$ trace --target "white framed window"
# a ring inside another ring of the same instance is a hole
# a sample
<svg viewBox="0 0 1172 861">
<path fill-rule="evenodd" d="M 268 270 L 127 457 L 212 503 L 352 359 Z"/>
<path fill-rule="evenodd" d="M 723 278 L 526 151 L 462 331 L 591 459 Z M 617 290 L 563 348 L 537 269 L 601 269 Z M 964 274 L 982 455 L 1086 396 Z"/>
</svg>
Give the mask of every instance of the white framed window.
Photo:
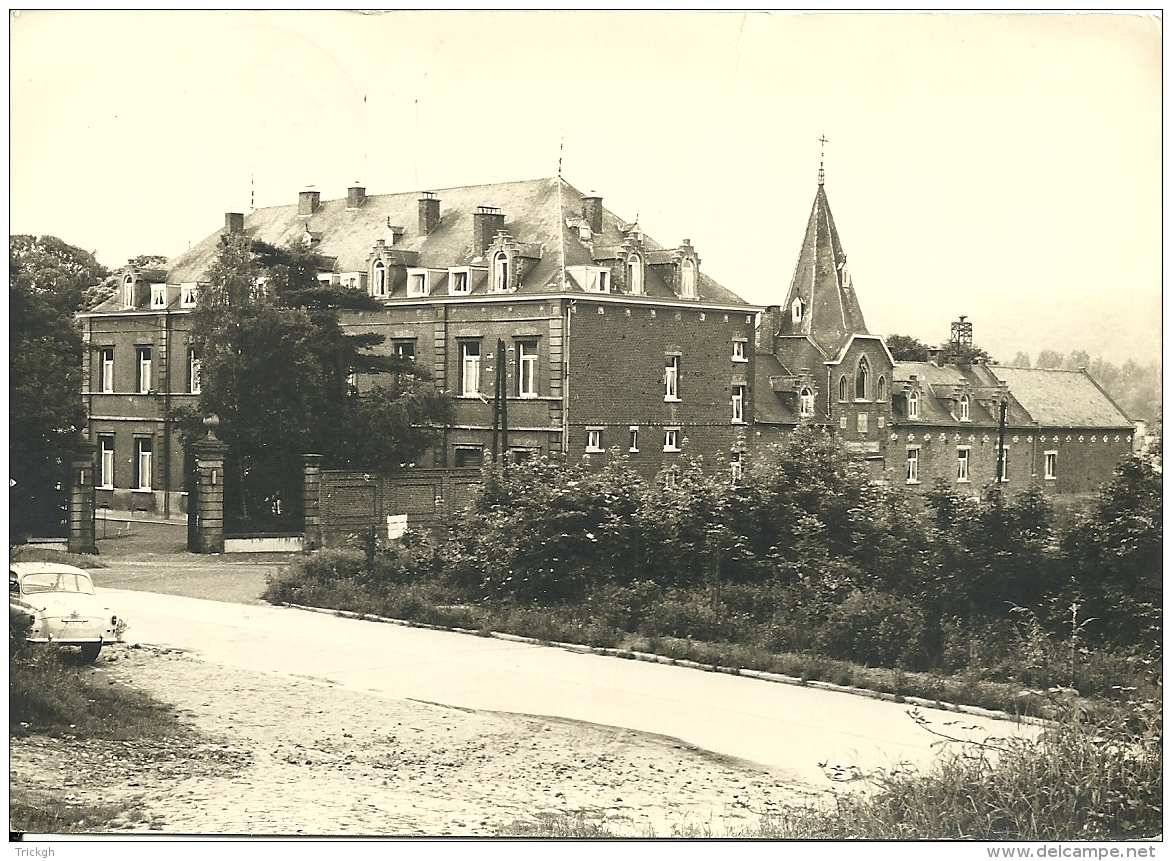
<svg viewBox="0 0 1172 861">
<path fill-rule="evenodd" d="M 394 342 L 393 346 L 394 354 L 397 358 L 413 361 L 415 360 L 416 341 L 412 340 L 400 340 Z"/>
<path fill-rule="evenodd" d="M 352 369 L 350 369 L 346 376 L 346 394 L 352 396 L 358 394 L 358 373 Z"/>
<path fill-rule="evenodd" d="M 799 393 L 799 415 L 802 417 L 811 417 L 814 413 L 814 395 L 812 390 L 808 387 L 803 387 Z"/>
<path fill-rule="evenodd" d="M 885 402 L 887 398 L 887 384 L 885 376 L 881 375 L 878 379 L 876 385 L 876 400 L 879 402 Z"/>
<path fill-rule="evenodd" d="M 803 304 L 801 298 L 795 298 L 791 306 L 791 310 L 792 322 L 795 324 L 801 323 L 803 318 Z"/>
<path fill-rule="evenodd" d="M 585 451 L 588 453 L 599 453 L 604 451 L 602 444 L 602 428 L 588 428 Z"/>
<path fill-rule="evenodd" d="M 731 402 L 732 414 L 731 421 L 735 424 L 740 424 L 744 423 L 744 403 L 746 386 L 741 385 L 733 385 L 732 390 Z"/>
<path fill-rule="evenodd" d="M 966 483 L 970 482 L 970 456 L 971 448 L 968 446 L 959 446 L 957 449 L 957 481 L 961 483 Z"/>
<path fill-rule="evenodd" d="M 538 343 L 534 341 L 521 341 L 517 343 L 518 381 L 518 396 L 525 398 L 534 398 L 538 396 Z"/>
<path fill-rule="evenodd" d="M 633 294 L 641 295 L 644 291 L 642 262 L 639 254 L 634 254 L 628 259 L 626 268 L 627 276 L 628 291 Z"/>
<path fill-rule="evenodd" d="M 740 363 L 747 362 L 746 349 L 747 340 L 743 339 L 734 339 L 732 342 L 732 361 Z"/>
<path fill-rule="evenodd" d="M 861 412 L 856 415 L 857 432 L 860 434 L 865 434 L 869 432 L 869 413 Z"/>
<path fill-rule="evenodd" d="M 906 476 L 906 484 L 919 484 L 919 466 L 920 446 L 907 447 Z"/>
<path fill-rule="evenodd" d="M 114 470 L 115 466 L 114 449 L 114 436 L 110 434 L 103 434 L 98 436 L 99 460 L 99 487 L 111 490 L 114 486 Z"/>
<path fill-rule="evenodd" d="M 137 382 L 136 391 L 141 394 L 150 393 L 152 381 L 152 354 L 151 347 L 144 346 L 136 348 L 137 364 Z"/>
<path fill-rule="evenodd" d="M 639 450 L 638 446 L 639 426 L 629 426 L 629 447 L 628 451 L 632 453 L 637 453 Z"/>
<path fill-rule="evenodd" d="M 201 376 L 202 368 L 201 361 L 194 351 L 189 351 L 188 374 L 188 392 L 192 394 L 201 394 Z"/>
<path fill-rule="evenodd" d="M 665 390 L 664 401 L 680 401 L 679 394 L 680 355 L 669 355 L 665 357 L 665 367 L 664 380 Z"/>
<path fill-rule="evenodd" d="M 841 375 L 838 384 L 838 398 L 839 402 L 846 402 L 848 399 L 847 381 L 845 375 Z"/>
<path fill-rule="evenodd" d="M 918 420 L 920 416 L 920 397 L 918 391 L 914 390 L 908 394 L 908 418 Z"/>
<path fill-rule="evenodd" d="M 677 452 L 681 451 L 680 446 L 680 432 L 679 428 L 666 428 L 665 432 L 663 452 Z"/>
<path fill-rule="evenodd" d="M 135 437 L 135 456 L 134 465 L 135 469 L 134 480 L 134 488 L 140 491 L 150 491 L 152 486 L 152 439 L 148 437 Z"/>
<path fill-rule="evenodd" d="M 697 294 L 697 274 L 694 262 L 689 258 L 685 258 L 681 264 L 681 289 L 680 294 L 682 298 L 696 298 Z"/>
<path fill-rule="evenodd" d="M 734 485 L 740 483 L 743 477 L 743 464 L 741 452 L 733 452 L 730 456 L 730 463 L 731 479 Z"/>
<path fill-rule="evenodd" d="M 112 393 L 115 391 L 114 384 L 114 346 L 101 347 L 100 354 L 99 377 L 99 390 L 103 393 Z"/>
<path fill-rule="evenodd" d="M 180 290 L 180 304 L 181 308 L 193 308 L 197 306 L 199 288 L 197 283 L 186 283 L 181 285 Z"/>
<path fill-rule="evenodd" d="M 155 283 L 151 285 L 151 305 L 152 309 L 165 309 L 167 304 L 166 291 L 166 284 L 161 284 Z"/>
<path fill-rule="evenodd" d="M 866 400 L 869 387 L 869 364 L 865 356 L 861 356 L 857 368 L 855 382 L 855 400 Z"/>
<path fill-rule="evenodd" d="M 387 272 L 385 264 L 381 261 L 376 261 L 373 268 L 373 274 L 371 288 L 371 295 L 375 298 L 386 298 L 388 295 L 388 287 Z"/>
<path fill-rule="evenodd" d="M 136 304 L 135 289 L 135 283 L 133 275 L 128 274 L 123 278 L 122 293 L 122 299 L 124 308 L 134 308 Z"/>
<path fill-rule="evenodd" d="M 958 415 L 959 421 L 966 422 L 971 421 L 970 414 L 970 397 L 966 394 L 960 397 L 958 404 Z"/>
<path fill-rule="evenodd" d="M 507 253 L 501 251 L 496 254 L 493 261 L 493 287 L 496 292 L 507 292 L 510 286 L 509 269 L 509 259 Z"/>
<path fill-rule="evenodd" d="M 407 269 L 408 289 L 408 296 L 415 297 L 420 297 L 429 295 L 429 273 L 427 269 Z"/>
<path fill-rule="evenodd" d="M 480 341 L 465 341 L 460 343 L 460 357 L 461 361 L 460 376 L 460 393 L 464 396 L 475 396 L 479 394 L 480 370 Z"/>
<path fill-rule="evenodd" d="M 1044 452 L 1044 480 L 1056 480 L 1057 476 L 1057 456 L 1058 452 L 1054 450 Z"/>
<path fill-rule="evenodd" d="M 468 295 L 470 292 L 470 268 L 449 268 L 449 295 Z"/>
<path fill-rule="evenodd" d="M 1010 475 L 1010 468 L 1009 447 L 1006 446 L 1001 449 L 1000 468 L 1001 466 L 1001 476 L 1000 480 L 1003 482 L 1008 482 Z"/>
</svg>

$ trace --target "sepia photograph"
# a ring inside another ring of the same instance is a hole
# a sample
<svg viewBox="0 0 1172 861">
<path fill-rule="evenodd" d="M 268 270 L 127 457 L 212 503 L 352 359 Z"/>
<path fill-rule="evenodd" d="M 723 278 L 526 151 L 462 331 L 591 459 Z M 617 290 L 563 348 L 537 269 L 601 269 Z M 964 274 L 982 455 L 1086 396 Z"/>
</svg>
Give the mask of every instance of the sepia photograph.
<svg viewBox="0 0 1172 861">
<path fill-rule="evenodd" d="M 1162 12 L 76 10 L 9 10 L 9 823 L 13 858 L 197 857 L 220 841 L 307 858 L 325 852 L 592 852 L 596 840 L 659 852 L 804 850 L 837 857 L 970 851 L 974 857 L 1152 858 L 1163 836 L 1162 687 Z"/>
</svg>

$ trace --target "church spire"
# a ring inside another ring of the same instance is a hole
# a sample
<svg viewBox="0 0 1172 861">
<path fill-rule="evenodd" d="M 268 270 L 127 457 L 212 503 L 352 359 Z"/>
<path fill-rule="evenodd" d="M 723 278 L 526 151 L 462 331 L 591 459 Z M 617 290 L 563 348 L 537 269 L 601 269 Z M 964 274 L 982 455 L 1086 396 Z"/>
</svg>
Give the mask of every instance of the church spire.
<svg viewBox="0 0 1172 861">
<path fill-rule="evenodd" d="M 829 356 L 835 356 L 853 334 L 869 334 L 853 286 L 847 265 L 847 256 L 843 249 L 830 209 L 823 182 L 823 171 L 820 167 L 818 186 L 791 284 L 781 315 L 780 335 L 806 335 Z"/>
<path fill-rule="evenodd" d="M 823 187 L 825 176 L 824 167 L 825 145 L 828 141 L 823 133 L 820 139 L 822 146 L 822 150 L 820 158 L 820 164 L 818 174 L 818 183 L 819 187 Z"/>
</svg>

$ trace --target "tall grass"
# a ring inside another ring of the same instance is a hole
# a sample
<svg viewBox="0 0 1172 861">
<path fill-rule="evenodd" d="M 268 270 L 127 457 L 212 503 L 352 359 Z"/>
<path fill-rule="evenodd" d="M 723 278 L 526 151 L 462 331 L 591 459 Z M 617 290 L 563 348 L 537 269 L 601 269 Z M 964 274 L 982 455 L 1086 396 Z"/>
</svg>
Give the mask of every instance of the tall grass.
<svg viewBox="0 0 1172 861">
<path fill-rule="evenodd" d="M 1104 707 L 1094 716 L 1066 701 L 1062 719 L 1035 740 L 1016 738 L 975 743 L 957 741 L 927 774 L 895 773 L 869 776 L 872 792 L 844 793 L 828 808 L 792 807 L 782 813 L 765 816 L 755 825 L 721 833 L 709 827 L 676 829 L 671 837 L 734 837 L 804 840 L 995 840 L 1058 841 L 1153 838 L 1162 834 L 1162 708 L 1153 702 Z M 532 821 L 516 823 L 502 830 L 502 836 L 563 837 L 619 837 L 622 824 L 577 814 L 558 816 L 546 813 Z M 927 724 L 924 731 L 941 732 Z"/>
</svg>

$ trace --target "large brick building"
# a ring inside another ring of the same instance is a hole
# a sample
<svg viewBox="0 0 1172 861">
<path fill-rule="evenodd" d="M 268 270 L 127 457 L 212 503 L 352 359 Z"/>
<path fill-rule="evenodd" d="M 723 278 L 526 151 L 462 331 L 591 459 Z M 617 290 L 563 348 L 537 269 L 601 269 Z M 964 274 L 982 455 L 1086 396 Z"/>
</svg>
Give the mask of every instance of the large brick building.
<svg viewBox="0 0 1172 861">
<path fill-rule="evenodd" d="M 125 269 L 119 292 L 81 320 L 88 344 L 85 391 L 99 505 L 178 516 L 186 511 L 184 481 L 190 470 L 175 426 L 175 410 L 199 397 L 199 363 L 189 344 L 190 315 L 224 233 L 238 233 L 276 245 L 303 243 L 333 264 L 320 278 L 367 292 L 383 304 L 378 310 L 345 313 L 347 329 L 384 335 L 382 349 L 415 359 L 455 401 L 455 415 L 418 467 L 478 466 L 492 444 L 497 362 L 504 362 L 510 460 L 556 453 L 575 460 L 617 449 L 648 477 L 694 454 L 735 474 L 740 460 L 807 421 L 834 431 L 882 479 L 920 490 L 941 477 L 963 492 L 1001 477 L 1011 491 L 1034 483 L 1063 496 L 1087 495 L 1109 478 L 1115 461 L 1130 449 L 1134 425 L 1086 373 L 1020 369 L 970 362 L 895 362 L 883 339 L 867 329 L 821 178 L 785 303 L 760 309 L 708 278 L 689 239 L 667 248 L 560 178 L 373 197 L 353 186 L 344 198 L 322 201 L 318 191 L 302 191 L 294 204 L 226 215 L 224 227 L 159 270 Z M 971 344 L 971 325 L 953 326 L 958 347 Z M 1001 403 L 1005 403 L 1004 454 L 998 459 Z"/>
<path fill-rule="evenodd" d="M 1002 367 L 972 359 L 972 325 L 963 319 L 953 324 L 949 347 L 930 351 L 929 362 L 896 362 L 881 338 L 868 333 L 821 178 L 785 304 L 764 308 L 756 337 L 754 438 L 774 439 L 806 420 L 839 433 L 849 447 L 869 463 L 873 476 L 916 489 L 931 488 L 938 477 L 961 493 L 978 494 L 981 487 L 1000 478 L 1010 491 L 1036 483 L 1050 494 L 1072 497 L 1091 495 L 1110 477 L 1117 460 L 1132 449 L 1134 424 L 1085 371 L 1059 371 Z M 998 439 L 1005 441 L 999 458 Z"/>
<path fill-rule="evenodd" d="M 345 314 L 346 329 L 384 335 L 382 349 L 415 359 L 455 401 L 455 418 L 418 466 L 447 467 L 478 465 L 492 444 L 496 365 L 504 360 L 510 459 L 559 453 L 574 459 L 618 449 L 649 477 L 692 453 L 714 463 L 740 458 L 752 418 L 755 308 L 708 277 L 690 240 L 666 248 L 603 207 L 599 196 L 584 195 L 560 178 L 372 197 L 356 186 L 342 199 L 322 201 L 318 191 L 303 191 L 292 204 L 226 215 L 224 228 L 170 262 L 166 271 L 126 270 L 121 292 L 81 319 L 91 348 L 84 395 L 91 414 L 90 435 L 98 450 L 98 504 L 177 515 L 185 511 L 185 465 L 174 422 L 174 409 L 199 395 L 199 365 L 189 346 L 190 312 L 225 231 L 275 244 L 304 243 L 334 264 L 321 278 L 368 292 L 384 304 L 380 310 Z M 355 379 L 359 391 L 371 381 Z"/>
</svg>

